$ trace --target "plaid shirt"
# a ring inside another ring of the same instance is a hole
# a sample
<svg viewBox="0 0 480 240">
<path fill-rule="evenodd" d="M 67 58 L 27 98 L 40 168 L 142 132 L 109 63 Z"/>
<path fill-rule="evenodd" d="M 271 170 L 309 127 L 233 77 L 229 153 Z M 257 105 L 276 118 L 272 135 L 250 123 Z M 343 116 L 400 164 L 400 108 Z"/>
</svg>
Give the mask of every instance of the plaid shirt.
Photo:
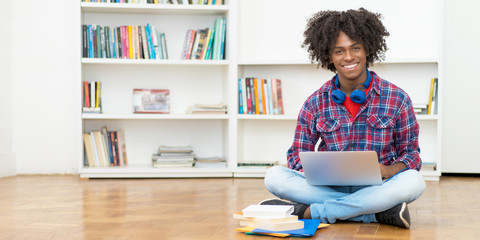
<svg viewBox="0 0 480 240">
<path fill-rule="evenodd" d="M 335 88 L 334 83 L 335 77 L 326 83 L 306 100 L 299 114 L 293 143 L 287 152 L 287 159 L 288 167 L 295 170 L 303 171 L 302 165 L 299 158 L 298 153 L 302 151 L 313 151 L 318 140 L 322 139 L 317 151 L 362 151 L 373 150 L 377 152 L 379 163 L 386 165 L 402 162 L 410 169 L 421 170 L 420 150 L 418 142 L 419 128 L 410 98 L 404 91 L 391 83 L 382 79 L 370 70 L 373 87 L 368 92 L 366 101 L 362 104 L 356 116 L 352 117 L 343 105 L 335 104 L 331 98 L 331 93 Z"/>
</svg>

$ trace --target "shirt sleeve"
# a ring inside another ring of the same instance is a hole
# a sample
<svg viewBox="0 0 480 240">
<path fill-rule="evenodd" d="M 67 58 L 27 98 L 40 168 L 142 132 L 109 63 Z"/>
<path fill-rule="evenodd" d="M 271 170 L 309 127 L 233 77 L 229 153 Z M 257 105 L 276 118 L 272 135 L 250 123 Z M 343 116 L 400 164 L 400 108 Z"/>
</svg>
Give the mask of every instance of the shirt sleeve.
<svg viewBox="0 0 480 240">
<path fill-rule="evenodd" d="M 315 145 L 319 138 L 319 134 L 316 129 L 316 120 L 315 113 L 312 111 L 308 100 L 307 100 L 300 111 L 297 121 L 297 124 L 295 129 L 294 140 L 291 146 L 287 152 L 287 164 L 289 168 L 295 170 L 299 171 L 303 171 L 303 169 L 298 153 L 304 151 L 314 151 Z"/>
<path fill-rule="evenodd" d="M 398 116 L 395 128 L 395 141 L 397 142 L 396 151 L 397 158 L 394 162 L 402 162 L 406 164 L 407 168 L 412 169 L 419 171 L 421 168 L 422 161 L 419 155 L 420 154 L 419 141 L 419 125 L 416 118 L 411 101 L 408 97 L 404 105 L 400 108 L 400 112 Z"/>
</svg>

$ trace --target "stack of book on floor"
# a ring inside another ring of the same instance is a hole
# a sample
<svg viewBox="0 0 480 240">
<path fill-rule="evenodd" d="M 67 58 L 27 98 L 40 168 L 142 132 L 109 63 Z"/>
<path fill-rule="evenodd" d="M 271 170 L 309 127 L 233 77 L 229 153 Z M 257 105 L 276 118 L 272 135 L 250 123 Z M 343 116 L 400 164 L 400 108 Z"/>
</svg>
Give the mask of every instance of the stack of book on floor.
<svg viewBox="0 0 480 240">
<path fill-rule="evenodd" d="M 196 157 L 195 160 L 195 167 L 200 168 L 226 168 L 227 166 L 226 160 L 221 158 L 221 157 L 216 156 L 214 157 Z"/>
<path fill-rule="evenodd" d="M 304 237 L 313 236 L 318 228 L 327 226 L 327 224 L 320 225 L 320 220 L 306 219 L 298 219 L 298 216 L 292 214 L 294 209 L 292 205 L 250 205 L 240 212 L 233 215 L 234 219 L 238 219 L 239 223 L 242 227 L 235 229 L 236 231 L 251 235 L 266 235 L 280 237 L 285 237 L 289 236 L 296 237 Z"/>
<path fill-rule="evenodd" d="M 227 106 L 224 104 L 196 104 L 193 106 L 191 106 L 187 109 L 187 113 L 192 114 L 226 114 L 227 112 Z"/>
<path fill-rule="evenodd" d="M 161 168 L 192 167 L 194 166 L 196 154 L 195 156 L 192 146 L 172 146 L 160 145 L 157 153 L 152 154 L 152 161 L 153 167 L 157 168 Z"/>
</svg>

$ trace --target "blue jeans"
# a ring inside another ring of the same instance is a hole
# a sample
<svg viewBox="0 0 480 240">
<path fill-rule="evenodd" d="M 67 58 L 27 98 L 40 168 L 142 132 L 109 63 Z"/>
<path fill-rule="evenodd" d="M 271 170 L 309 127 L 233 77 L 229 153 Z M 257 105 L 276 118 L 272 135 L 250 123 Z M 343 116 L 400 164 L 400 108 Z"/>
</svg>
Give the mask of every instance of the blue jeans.
<svg viewBox="0 0 480 240">
<path fill-rule="evenodd" d="M 264 180 L 266 187 L 271 193 L 280 198 L 309 205 L 312 219 L 320 219 L 324 223 L 333 223 L 337 220 L 345 220 L 367 222 L 376 222 L 375 213 L 381 212 L 391 208 L 403 202 L 409 203 L 417 199 L 423 192 L 425 188 L 425 183 L 422 174 L 415 170 L 410 170 L 404 171 L 394 176 L 381 185 L 367 186 L 312 186 L 307 183 L 303 173 L 279 166 L 275 166 L 268 170 Z"/>
</svg>

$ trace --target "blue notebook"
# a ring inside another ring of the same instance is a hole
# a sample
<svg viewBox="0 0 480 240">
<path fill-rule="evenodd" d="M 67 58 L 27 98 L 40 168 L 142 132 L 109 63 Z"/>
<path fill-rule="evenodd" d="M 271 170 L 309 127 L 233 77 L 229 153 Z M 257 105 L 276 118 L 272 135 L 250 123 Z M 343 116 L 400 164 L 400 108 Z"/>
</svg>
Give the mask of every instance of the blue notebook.
<svg viewBox="0 0 480 240">
<path fill-rule="evenodd" d="M 321 220 L 317 219 L 299 219 L 299 221 L 303 221 L 304 223 L 304 228 L 300 229 L 281 231 L 272 231 L 260 229 L 257 228 L 251 231 L 254 233 L 285 233 L 290 234 L 293 236 L 309 237 L 314 235 L 318 227 L 321 222 Z"/>
</svg>

